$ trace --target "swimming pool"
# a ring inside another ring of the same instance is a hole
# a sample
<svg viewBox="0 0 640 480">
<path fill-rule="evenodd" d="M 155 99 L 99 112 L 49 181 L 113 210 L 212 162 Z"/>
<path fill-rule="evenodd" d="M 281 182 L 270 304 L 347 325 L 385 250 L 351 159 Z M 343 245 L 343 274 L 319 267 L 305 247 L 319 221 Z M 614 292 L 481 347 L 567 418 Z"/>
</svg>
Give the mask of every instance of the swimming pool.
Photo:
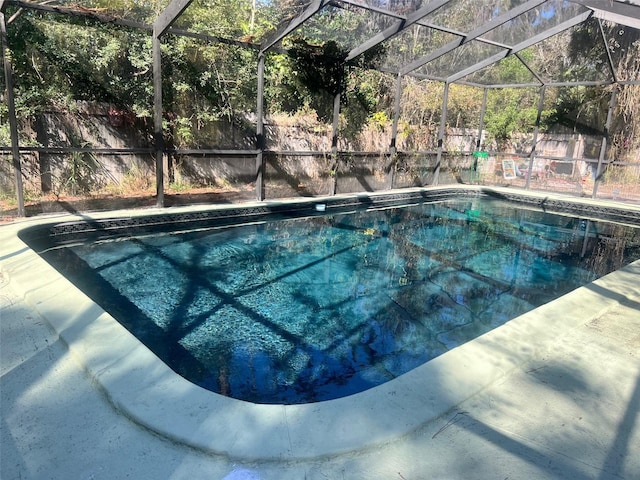
<svg viewBox="0 0 640 480">
<path fill-rule="evenodd" d="M 640 302 L 640 261 L 629 265 L 516 318 L 388 382 L 359 393 L 328 401 L 292 405 L 251 403 L 219 395 L 193 384 L 172 370 L 103 309 L 34 252 L 22 239 L 37 247 L 39 235 L 46 237 L 42 243 L 50 246 L 49 234 L 54 234 L 60 244 L 76 242 L 80 239 L 130 235 L 131 229 L 156 233 L 168 224 L 175 229 L 188 230 L 210 224 L 212 220 L 257 221 L 260 215 L 276 213 L 284 217 L 303 212 L 314 215 L 316 202 L 326 202 L 327 213 L 396 202 L 400 205 L 417 200 L 439 200 L 487 196 L 510 200 L 535 209 L 575 213 L 587 219 L 605 219 L 632 225 L 640 224 L 640 207 L 495 187 L 432 187 L 379 194 L 367 194 L 298 201 L 258 202 L 240 207 L 233 205 L 111 212 L 36 218 L 0 227 L 0 269 L 36 312 L 34 321 L 46 321 L 85 369 L 90 380 L 118 412 L 162 437 L 200 450 L 246 460 L 276 460 L 317 458 L 384 444 L 454 410 L 456 406 L 526 363 L 542 358 L 557 339 L 613 308 L 621 301 Z"/>
<path fill-rule="evenodd" d="M 429 200 L 414 198 L 349 208 L 324 204 L 310 215 L 306 210 L 253 215 L 248 219 L 198 219 L 197 226 L 176 228 L 167 222 L 152 222 L 143 218 L 124 232 L 108 232 L 103 223 L 83 235 L 68 235 L 74 225 L 54 226 L 52 238 L 62 237 L 61 245 L 41 245 L 42 255 L 184 378 L 213 392 L 254 403 L 294 404 L 324 401 L 358 393 L 389 381 L 531 310 L 640 258 L 640 230 L 629 226 L 551 213 L 486 196 Z"/>
</svg>

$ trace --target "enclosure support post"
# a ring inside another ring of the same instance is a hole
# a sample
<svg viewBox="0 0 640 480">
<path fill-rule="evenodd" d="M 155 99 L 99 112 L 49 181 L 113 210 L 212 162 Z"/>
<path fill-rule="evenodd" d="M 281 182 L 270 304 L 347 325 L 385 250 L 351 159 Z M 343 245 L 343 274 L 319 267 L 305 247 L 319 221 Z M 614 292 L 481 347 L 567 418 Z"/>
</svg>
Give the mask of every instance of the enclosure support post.
<svg viewBox="0 0 640 480">
<path fill-rule="evenodd" d="M 485 86 L 483 89 L 483 97 L 480 114 L 479 121 L 478 130 L 475 148 L 476 152 L 480 152 L 482 145 L 483 134 L 484 126 L 484 120 L 486 112 L 487 101 L 488 97 L 488 90 Z M 480 183 L 481 178 L 479 168 L 480 170 L 481 165 L 479 165 L 480 159 L 485 157 L 476 156 L 474 155 L 473 163 L 471 169 L 470 180 Z"/>
<path fill-rule="evenodd" d="M 605 157 L 610 128 L 617 97 L 617 89 L 614 88 L 611 95 L 606 121 L 605 123 L 603 136 L 599 156 L 593 189 L 592 198 L 596 198 L 599 184 L 604 173 L 603 165 Z"/>
<path fill-rule="evenodd" d="M 164 207 L 164 149 L 163 128 L 162 123 L 163 117 L 162 86 L 161 51 L 161 41 L 158 32 L 154 29 L 152 39 L 153 69 L 154 107 L 154 138 L 156 158 L 156 192 L 157 196 L 156 203 L 158 207 Z"/>
<path fill-rule="evenodd" d="M 339 124 L 340 104 L 341 96 L 338 92 L 334 97 L 332 132 L 332 154 L 333 164 L 332 168 L 333 176 L 332 195 L 336 195 L 337 189 L 338 167 L 339 166 L 338 155 L 338 138 Z"/>
<path fill-rule="evenodd" d="M 482 140 L 484 125 L 484 119 L 486 111 L 488 93 L 488 89 L 485 87 L 483 90 L 483 97 L 480 114 L 478 131 L 476 143 L 476 150 L 479 151 L 482 145 Z"/>
<path fill-rule="evenodd" d="M 533 135 L 533 141 L 531 150 L 529 156 L 529 163 L 528 172 L 525 185 L 525 189 L 530 189 L 530 184 L 531 177 L 533 170 L 533 165 L 535 160 L 536 152 L 537 141 L 541 119 L 542 109 L 543 111 L 546 89 L 544 85 L 541 88 L 539 101 L 537 115 Z"/>
<path fill-rule="evenodd" d="M 391 161 L 390 164 L 388 178 L 388 188 L 392 190 L 394 183 L 394 179 L 397 166 L 397 135 L 401 102 L 402 88 L 402 77 L 399 73 L 396 79 L 396 88 L 394 106 L 394 111 L 389 152 Z"/>
<path fill-rule="evenodd" d="M 438 184 L 443 151 L 443 145 L 445 133 L 445 129 L 447 118 L 447 108 L 449 88 L 449 82 L 445 82 L 443 95 L 442 108 L 442 112 L 438 135 L 437 151 L 437 155 L 436 164 L 434 172 L 433 184 L 436 185 Z"/>
<path fill-rule="evenodd" d="M 165 153 L 162 123 L 163 117 L 162 84 L 161 47 L 161 38 L 176 20 L 185 10 L 191 4 L 192 0 L 171 0 L 170 2 L 158 16 L 153 23 L 152 42 L 153 79 L 154 99 L 154 138 L 156 157 L 156 184 L 157 198 L 156 202 L 158 207 L 164 207 L 164 180 L 165 172 L 164 153 Z"/>
<path fill-rule="evenodd" d="M 257 116 L 256 131 L 256 147 L 258 151 L 256 158 L 256 196 L 258 201 L 262 201 L 265 197 L 264 192 L 264 150 L 265 146 L 263 113 L 264 107 L 264 81 L 265 59 L 265 54 L 261 52 L 258 56 L 257 87 L 257 107 L 256 112 Z"/>
<path fill-rule="evenodd" d="M 24 201 L 24 195 L 22 177 L 21 158 L 20 160 L 18 133 L 13 86 L 12 67 L 8 46 L 6 24 L 3 10 L 0 14 L 0 34 L 2 46 L 2 53 L 4 61 L 4 70 L 6 90 L 6 94 L 10 131 L 12 158 L 14 170 L 17 202 L 17 212 L 18 216 L 23 217 L 26 215 Z"/>
</svg>

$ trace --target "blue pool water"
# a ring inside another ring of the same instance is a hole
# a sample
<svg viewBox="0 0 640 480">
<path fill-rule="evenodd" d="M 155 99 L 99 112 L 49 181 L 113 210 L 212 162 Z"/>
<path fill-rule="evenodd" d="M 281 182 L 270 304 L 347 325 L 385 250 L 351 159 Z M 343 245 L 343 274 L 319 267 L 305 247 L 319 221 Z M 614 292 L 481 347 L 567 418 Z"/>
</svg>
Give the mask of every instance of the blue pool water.
<svg viewBox="0 0 640 480">
<path fill-rule="evenodd" d="M 640 257 L 640 233 L 632 228 L 521 209 L 511 204 L 478 199 L 432 203 L 346 214 L 333 214 L 183 232 L 133 236 L 51 250 L 47 257 L 179 374 L 209 390 L 250 402 L 294 404 L 319 401 L 345 396 L 382 384 L 532 309 Z"/>
</svg>

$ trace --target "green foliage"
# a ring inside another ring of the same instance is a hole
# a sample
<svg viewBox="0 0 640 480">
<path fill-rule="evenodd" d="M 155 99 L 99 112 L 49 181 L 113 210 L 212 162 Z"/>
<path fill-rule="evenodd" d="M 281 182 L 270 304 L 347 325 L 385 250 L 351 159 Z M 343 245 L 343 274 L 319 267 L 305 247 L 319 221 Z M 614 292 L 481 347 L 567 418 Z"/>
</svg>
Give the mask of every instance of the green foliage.
<svg viewBox="0 0 640 480">
<path fill-rule="evenodd" d="M 303 89 L 298 87 L 297 82 L 293 73 L 290 69 L 290 60 L 288 56 L 282 53 L 272 53 L 267 58 L 265 65 L 265 76 L 268 80 L 265 87 L 265 106 L 267 111 L 273 113 L 283 112 L 288 113 L 294 113 L 304 108 L 309 106 L 310 100 L 307 94 Z"/>
<path fill-rule="evenodd" d="M 95 157 L 89 154 L 73 153 L 70 159 L 62 173 L 62 177 L 61 192 L 67 191 L 73 195 L 89 193 L 94 185 L 97 171 L 97 163 Z"/>
<path fill-rule="evenodd" d="M 0 105 L 0 145 L 5 146 L 11 145 L 11 140 L 9 123 L 8 118 L 8 109 L 5 103 L 3 101 Z"/>
<path fill-rule="evenodd" d="M 614 65 L 615 73 L 618 79 L 637 78 L 640 65 L 637 60 L 640 49 L 640 31 L 617 24 L 602 21 L 602 30 L 604 34 L 605 42 L 592 40 L 601 36 L 600 27 L 597 21 L 593 20 L 579 25 L 573 30 L 567 49 L 569 67 L 564 71 L 563 80 L 570 80 L 580 78 L 611 78 L 608 63 L 607 52 L 611 57 Z M 602 135 L 612 87 L 591 87 L 579 86 L 560 89 L 555 100 L 555 113 L 548 121 L 568 127 L 577 132 Z M 620 111 L 624 111 L 626 115 L 616 115 L 611 128 L 612 138 L 617 136 L 628 139 L 634 136 L 631 132 L 638 128 L 640 113 L 640 104 L 635 97 L 618 96 L 618 106 Z"/>
<path fill-rule="evenodd" d="M 476 88 L 463 85 L 454 85 L 450 86 L 447 108 L 448 110 L 447 122 L 450 126 L 458 128 L 473 128 L 477 125 L 482 102 L 481 92 Z"/>
<path fill-rule="evenodd" d="M 288 70 L 295 81 L 288 83 L 288 87 L 304 93 L 297 98 L 316 111 L 319 119 L 328 123 L 332 122 L 333 102 L 336 95 L 341 94 L 342 106 L 341 110 L 342 122 L 342 134 L 349 139 L 354 138 L 361 130 L 377 107 L 381 92 L 372 81 L 367 81 L 366 69 L 374 68 L 384 52 L 384 48 L 374 48 L 351 61 L 346 61 L 348 51 L 340 47 L 336 42 L 331 40 L 319 45 L 313 45 L 301 38 L 294 38 L 288 53 L 290 61 Z M 288 107 L 298 108 L 302 105 L 291 102 Z"/>
<path fill-rule="evenodd" d="M 335 41 L 329 41 L 321 45 L 311 45 L 301 38 L 295 38 L 289 50 L 289 56 L 292 62 L 292 72 L 301 84 L 313 94 L 325 91 L 333 97 L 346 89 L 347 74 L 345 61 L 348 51 L 339 47 Z"/>
<path fill-rule="evenodd" d="M 194 146 L 211 144 L 215 140 L 206 126 L 221 119 L 232 122 L 246 113 L 254 110 L 257 87 L 256 67 L 257 60 L 255 52 L 237 48 L 231 49 L 225 44 L 205 44 L 194 39 L 175 36 L 168 39 L 163 46 L 163 54 L 166 59 L 163 64 L 163 88 L 165 108 L 171 112 L 170 128 L 168 132 L 176 146 Z"/>
<path fill-rule="evenodd" d="M 521 84 L 535 82 L 535 78 L 523 63 L 515 56 L 509 56 L 490 66 L 485 68 L 476 74 L 474 80 L 480 83 L 489 85 L 492 84 Z M 529 49 L 519 53 L 519 57 L 523 59 L 526 63 L 532 62 L 534 56 L 533 51 Z"/>
<path fill-rule="evenodd" d="M 149 32 L 79 17 L 55 15 L 25 8 L 9 25 L 8 32 L 14 76 L 18 117 L 25 123 L 47 110 L 73 111 L 78 100 L 107 103 L 140 118 L 150 118 L 153 110 L 151 39 Z M 322 122 L 331 123 L 334 97 L 341 94 L 341 136 L 353 139 L 368 122 L 383 130 L 392 116 L 394 79 L 374 71 L 387 53 L 385 45 L 373 48 L 347 62 L 348 50 L 385 28 L 378 15 L 364 15 L 356 5 L 328 5 L 268 54 L 265 75 L 265 102 L 269 113 L 315 111 Z M 256 51 L 228 42 L 210 41 L 168 34 L 163 39 L 163 86 L 166 134 L 176 147 L 218 146 L 211 126 L 220 121 L 237 125 L 256 109 Z M 213 0 L 192 3 L 176 22 L 175 27 L 235 41 L 258 42 L 299 14 L 309 3 L 296 0 Z M 604 22 L 606 42 L 593 42 L 601 36 L 597 22 L 590 22 L 578 27 L 563 40 L 541 61 L 550 65 L 545 73 L 566 70 L 563 81 L 606 71 L 606 48 L 615 58 L 637 57 L 639 32 Z M 542 128 L 560 124 L 585 132 L 602 131 L 610 90 L 604 88 L 574 87 L 547 91 L 547 103 L 542 118 Z M 400 130 L 407 138 L 413 134 L 424 146 L 441 117 L 443 83 L 405 78 L 403 83 Z M 494 139 L 504 143 L 516 132 L 530 131 L 535 123 L 538 99 L 527 89 L 504 90 L 490 98 L 484 123 Z M 487 21 L 515 6 L 513 0 L 487 1 L 452 2 L 429 17 L 436 24 L 442 21 L 457 25 L 469 25 Z M 419 58 L 450 38 L 442 32 L 421 27 L 399 34 L 388 42 L 397 59 L 385 59 L 385 65 L 400 64 Z M 169 1 L 92 0 L 81 3 L 84 9 L 151 24 Z M 450 89 L 447 123 L 458 128 L 477 125 L 483 90 L 453 84 Z M 473 81 L 521 84 L 532 80 L 531 72 L 513 55 L 475 74 Z M 626 94 L 629 108 L 623 109 L 625 119 L 617 127 L 623 146 L 637 131 L 637 94 Z M 535 47 L 518 52 L 520 59 L 535 66 Z M 534 26 L 517 18 L 514 24 L 520 34 Z M 7 121 L 0 124 L 0 142 L 8 143 Z M 456 55 L 476 55 L 474 48 L 457 49 Z M 16 6 L 6 5 L 7 18 L 18 12 Z M 5 120 L 8 112 L 0 109 L 0 120 Z"/>
<path fill-rule="evenodd" d="M 71 17 L 44 17 L 35 11 L 26 11 L 16 19 L 9 30 L 9 42 L 13 54 L 16 94 L 16 107 L 23 115 L 31 116 L 44 109 L 54 107 L 67 110 L 72 109 L 74 101 L 82 100 L 112 103 L 118 107 L 129 109 L 150 103 L 152 98 L 150 40 L 146 33 L 119 28 L 110 24 L 101 24 Z"/>
<path fill-rule="evenodd" d="M 538 109 L 533 100 L 530 90 L 524 89 L 502 89 L 498 92 L 493 92 L 488 96 L 487 107 L 485 118 L 485 127 L 491 136 L 500 146 L 511 138 L 514 133 L 523 133 L 532 131 L 535 125 Z"/>
<path fill-rule="evenodd" d="M 384 111 L 380 111 L 372 114 L 370 118 L 370 123 L 376 127 L 380 131 L 384 131 L 390 123 L 391 121 L 390 119 Z"/>
<path fill-rule="evenodd" d="M 559 89 L 554 99 L 553 109 L 546 121 L 546 126 L 561 125 L 568 128 L 577 133 L 594 134 L 603 134 L 610 95 L 607 87 L 572 86 Z"/>
</svg>

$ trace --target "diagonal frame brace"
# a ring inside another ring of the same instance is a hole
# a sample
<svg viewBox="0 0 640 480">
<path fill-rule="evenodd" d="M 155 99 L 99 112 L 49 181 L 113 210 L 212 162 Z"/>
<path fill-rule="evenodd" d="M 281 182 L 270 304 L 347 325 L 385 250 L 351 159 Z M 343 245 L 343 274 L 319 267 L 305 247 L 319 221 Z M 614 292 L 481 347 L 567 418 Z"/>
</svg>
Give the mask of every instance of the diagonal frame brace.
<svg viewBox="0 0 640 480">
<path fill-rule="evenodd" d="M 170 4 L 160 13 L 154 22 L 153 25 L 154 36 L 158 37 L 158 38 L 165 34 L 166 32 L 171 26 L 186 9 L 191 4 L 193 0 L 172 0 Z"/>
<path fill-rule="evenodd" d="M 327 0 L 314 0 L 301 14 L 294 18 L 285 26 L 276 32 L 269 38 L 264 41 L 261 46 L 260 54 L 263 54 L 275 45 L 281 40 L 301 26 L 305 22 L 315 15 L 317 13 L 325 6 L 329 3 Z"/>
</svg>

